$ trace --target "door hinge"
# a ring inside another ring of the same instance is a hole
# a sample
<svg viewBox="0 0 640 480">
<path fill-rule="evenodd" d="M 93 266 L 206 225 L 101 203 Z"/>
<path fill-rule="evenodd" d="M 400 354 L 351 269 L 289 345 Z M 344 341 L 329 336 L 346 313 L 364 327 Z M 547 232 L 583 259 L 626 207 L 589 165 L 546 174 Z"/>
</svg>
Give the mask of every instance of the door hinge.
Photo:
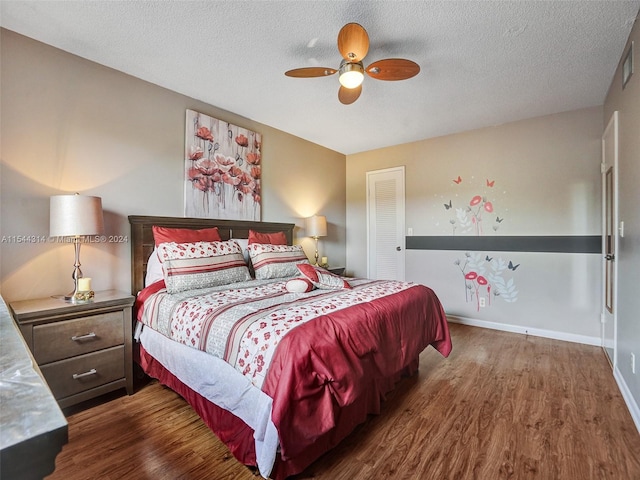
<svg viewBox="0 0 640 480">
<path fill-rule="evenodd" d="M 606 166 L 607 168 L 606 162 L 605 164 L 604 162 L 600 164 L 601 170 L 601 174 L 607 173 L 606 172 Z"/>
<path fill-rule="evenodd" d="M 600 317 L 601 324 L 605 324 L 606 322 L 606 317 L 604 313 L 601 313 L 601 319 Z"/>
</svg>

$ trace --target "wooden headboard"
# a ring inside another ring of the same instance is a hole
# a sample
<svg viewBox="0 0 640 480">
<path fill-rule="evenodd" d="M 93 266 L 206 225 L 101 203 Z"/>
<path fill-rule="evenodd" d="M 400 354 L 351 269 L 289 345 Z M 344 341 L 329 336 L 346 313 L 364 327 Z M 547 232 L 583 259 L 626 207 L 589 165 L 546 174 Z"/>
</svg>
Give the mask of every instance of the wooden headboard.
<svg viewBox="0 0 640 480">
<path fill-rule="evenodd" d="M 217 227 L 223 241 L 232 238 L 248 238 L 249 229 L 263 233 L 270 233 L 284 231 L 289 245 L 293 243 L 293 231 L 296 224 L 286 223 L 262 222 L 195 218 L 148 216 L 128 216 L 131 227 L 131 291 L 134 296 L 144 287 L 144 281 L 146 273 L 147 260 L 154 248 L 154 240 L 152 230 L 153 225 L 176 228 L 184 228 L 197 229 Z"/>
</svg>

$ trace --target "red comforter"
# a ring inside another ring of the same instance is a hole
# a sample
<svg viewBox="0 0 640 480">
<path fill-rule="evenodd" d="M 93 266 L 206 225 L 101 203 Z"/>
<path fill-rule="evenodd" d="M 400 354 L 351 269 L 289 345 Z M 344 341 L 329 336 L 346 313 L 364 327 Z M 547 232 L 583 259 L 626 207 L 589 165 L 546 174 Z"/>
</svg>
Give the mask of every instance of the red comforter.
<svg viewBox="0 0 640 480">
<path fill-rule="evenodd" d="M 280 343 L 262 389 L 273 398 L 272 418 L 280 434 L 282 460 L 304 457 L 320 438 L 331 447 L 344 437 L 338 433 L 334 439 L 325 435 L 335 429 L 340 420 L 345 421 L 343 409 L 370 395 L 382 396 L 392 387 L 386 379 L 393 379 L 409 367 L 417 368 L 418 354 L 431 344 L 445 357 L 451 352 L 451 343 L 445 314 L 439 301 L 432 290 L 422 285 L 417 285 L 396 294 L 320 317 L 295 329 L 295 335 L 287 335 Z M 371 406 L 369 402 L 350 414 L 353 419 L 350 429 L 365 420 Z M 377 411 L 380 405 L 373 405 Z"/>
</svg>

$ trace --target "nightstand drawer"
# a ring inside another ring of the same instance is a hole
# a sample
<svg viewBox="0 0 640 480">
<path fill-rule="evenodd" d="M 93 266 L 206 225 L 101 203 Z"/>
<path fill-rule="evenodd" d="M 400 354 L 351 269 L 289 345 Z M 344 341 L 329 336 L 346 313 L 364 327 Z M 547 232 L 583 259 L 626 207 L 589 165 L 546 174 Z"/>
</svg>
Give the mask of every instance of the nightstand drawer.
<svg viewBox="0 0 640 480">
<path fill-rule="evenodd" d="M 124 363 L 125 359 L 124 345 L 104 350 L 40 366 L 42 372 L 55 398 L 59 399 L 73 395 L 125 377 Z"/>
<path fill-rule="evenodd" d="M 39 365 L 99 350 L 124 343 L 124 324 L 122 310 L 103 314 L 90 316 L 76 319 L 33 326 L 33 354 Z"/>
</svg>

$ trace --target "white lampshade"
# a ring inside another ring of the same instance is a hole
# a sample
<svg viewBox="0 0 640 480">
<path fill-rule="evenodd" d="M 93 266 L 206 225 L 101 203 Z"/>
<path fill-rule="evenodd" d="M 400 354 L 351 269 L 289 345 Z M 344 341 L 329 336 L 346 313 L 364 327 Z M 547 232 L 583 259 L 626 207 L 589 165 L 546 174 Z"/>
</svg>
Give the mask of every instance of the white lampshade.
<svg viewBox="0 0 640 480">
<path fill-rule="evenodd" d="M 78 236 L 102 234 L 104 229 L 103 222 L 103 216 L 101 198 L 76 194 L 74 195 L 58 195 L 50 197 L 50 236 L 54 237 L 65 236 Z"/>
<path fill-rule="evenodd" d="M 327 235 L 327 224 L 326 217 L 321 215 L 314 215 L 314 216 L 307 218 L 305 222 L 305 228 L 307 236 L 314 237 L 322 237 Z"/>
</svg>

